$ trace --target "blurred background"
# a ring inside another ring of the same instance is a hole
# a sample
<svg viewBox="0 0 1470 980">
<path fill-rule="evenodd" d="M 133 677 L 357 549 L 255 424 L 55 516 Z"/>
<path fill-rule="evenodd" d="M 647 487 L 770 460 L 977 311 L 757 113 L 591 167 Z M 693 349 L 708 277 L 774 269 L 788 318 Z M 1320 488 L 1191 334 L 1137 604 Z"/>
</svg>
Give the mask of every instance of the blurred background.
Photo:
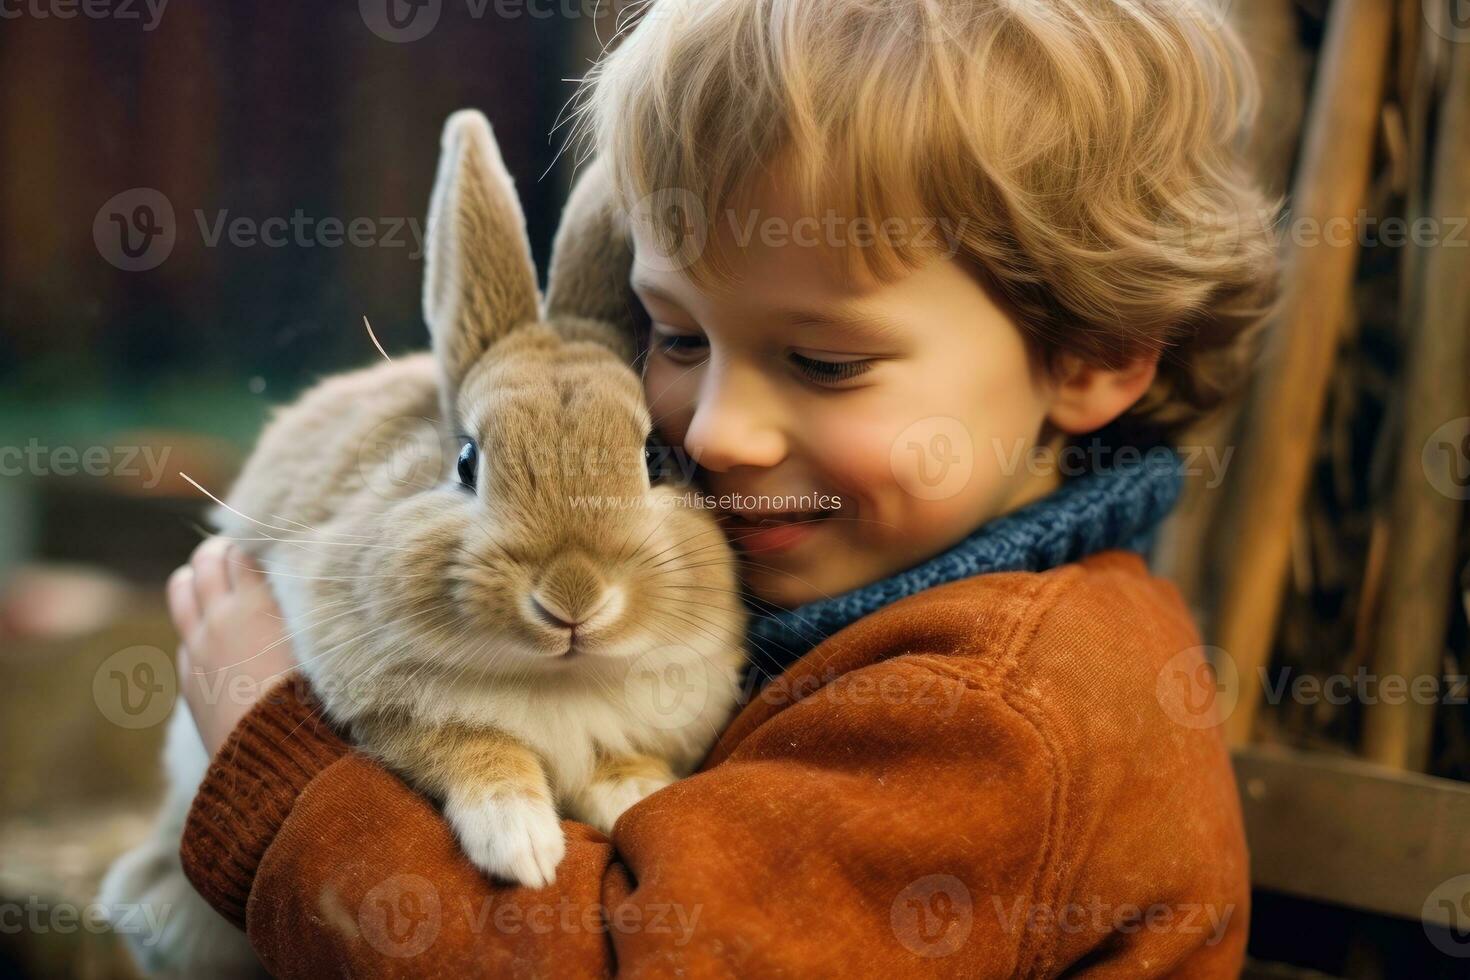
<svg viewBox="0 0 1470 980">
<path fill-rule="evenodd" d="M 161 788 L 157 757 L 170 700 L 149 694 L 165 681 L 176 642 L 162 607 L 161 582 L 198 541 L 203 499 L 179 472 L 218 492 L 229 485 L 267 411 L 327 373 L 376 358 L 363 317 L 390 354 L 423 346 L 419 301 L 423 221 L 443 118 L 462 106 L 487 112 L 522 197 L 538 266 L 543 268 L 573 167 L 559 122 L 574 85 L 615 29 L 618 7 L 592 0 L 343 0 L 228 4 L 3 0 L 0 4 L 0 913 L 0 976 L 131 976 L 116 941 L 87 916 L 104 867 L 144 832 Z M 1249 396 L 1191 443 L 1222 461 L 1219 480 L 1194 480 L 1153 561 L 1178 583 L 1199 617 L 1216 671 L 1202 688 L 1233 744 L 1253 853 L 1252 976 L 1470 977 L 1470 630 L 1470 556 L 1464 512 L 1470 489 L 1470 17 L 1466 0 L 1232 0 L 1221 13 L 1241 30 L 1260 68 L 1266 100 L 1250 153 L 1265 184 L 1288 201 L 1281 243 L 1287 290 Z M 1386 678 L 1434 680 L 1430 698 L 1383 697 Z M 1433 237 L 1390 236 L 1387 219 L 1432 221 Z M 1338 218 L 1355 232 L 1339 243 L 1304 238 Z"/>
</svg>

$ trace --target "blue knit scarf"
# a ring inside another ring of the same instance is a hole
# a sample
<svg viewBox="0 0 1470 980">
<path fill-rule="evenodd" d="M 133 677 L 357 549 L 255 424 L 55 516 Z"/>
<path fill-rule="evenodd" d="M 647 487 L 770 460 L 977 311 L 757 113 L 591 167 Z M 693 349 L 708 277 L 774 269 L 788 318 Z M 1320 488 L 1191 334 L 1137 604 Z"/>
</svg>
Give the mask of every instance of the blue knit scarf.
<svg viewBox="0 0 1470 980">
<path fill-rule="evenodd" d="M 985 573 L 1008 571 L 1043 571 L 1108 549 L 1123 548 L 1147 555 L 1159 525 L 1173 507 L 1181 489 L 1182 460 L 1175 451 L 1161 445 L 1144 452 L 1120 455 L 1117 462 L 1067 479 L 1057 490 L 1025 507 L 990 521 L 949 549 L 892 577 L 834 596 L 789 609 L 775 609 L 750 597 L 745 601 L 752 617 L 746 640 L 754 671 L 774 676 L 822 640 L 864 616 L 905 597 L 941 584 Z"/>
</svg>

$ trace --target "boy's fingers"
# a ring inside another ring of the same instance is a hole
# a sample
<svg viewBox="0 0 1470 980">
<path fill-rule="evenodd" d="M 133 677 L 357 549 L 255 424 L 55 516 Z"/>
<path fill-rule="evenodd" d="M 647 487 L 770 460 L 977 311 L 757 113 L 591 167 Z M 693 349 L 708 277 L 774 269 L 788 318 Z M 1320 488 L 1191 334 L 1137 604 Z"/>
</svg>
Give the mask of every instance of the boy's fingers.
<svg viewBox="0 0 1470 980">
<path fill-rule="evenodd" d="M 227 564 L 227 553 L 231 542 L 219 537 L 210 537 L 198 546 L 191 557 L 190 563 L 194 570 L 194 586 L 200 609 L 206 609 L 215 600 L 230 591 L 230 575 Z"/>
<path fill-rule="evenodd" d="M 168 580 L 166 588 L 167 603 L 170 615 L 180 636 L 187 637 L 194 632 L 201 618 L 201 611 L 197 600 L 194 583 L 194 569 L 188 564 L 176 568 Z"/>
</svg>

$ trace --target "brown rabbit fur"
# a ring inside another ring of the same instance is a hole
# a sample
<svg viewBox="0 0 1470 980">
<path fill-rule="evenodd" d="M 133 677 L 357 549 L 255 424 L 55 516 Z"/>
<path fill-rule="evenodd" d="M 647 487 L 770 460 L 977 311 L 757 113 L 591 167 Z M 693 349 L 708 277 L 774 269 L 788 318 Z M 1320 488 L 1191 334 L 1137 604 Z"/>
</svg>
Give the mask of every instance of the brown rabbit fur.
<svg viewBox="0 0 1470 980">
<path fill-rule="evenodd" d="M 735 705 L 745 623 L 728 545 L 711 515 L 687 504 L 682 489 L 651 481 L 642 454 L 652 426 L 617 305 L 627 288 L 627 239 L 598 162 L 584 171 L 568 203 L 554 247 L 544 312 L 517 197 L 485 118 L 461 111 L 447 121 L 431 209 L 423 304 L 434 350 L 325 380 L 272 420 L 224 505 L 215 512 L 219 529 L 260 560 L 285 613 L 294 649 L 332 719 L 413 785 L 441 803 L 470 860 L 495 877 L 535 887 L 550 883 L 565 849 L 558 808 L 607 832 L 626 808 L 690 770 L 704 755 Z M 193 738 L 194 750 L 170 747 L 170 765 L 187 756 L 197 772 L 171 774 L 188 789 L 172 796 L 186 805 L 201 775 L 196 735 L 182 710 L 170 740 Z M 124 857 L 104 894 L 115 902 L 158 887 Z M 479 451 L 465 481 L 456 474 L 467 443 Z M 176 852 L 178 816 L 160 822 Z M 179 968 L 181 958 L 155 950 L 154 962 Z"/>
<path fill-rule="evenodd" d="M 229 498 L 220 529 L 231 536 L 255 538 L 293 629 L 301 656 L 331 715 L 411 783 L 441 799 L 472 860 L 492 874 L 534 886 L 550 882 L 563 849 L 555 803 L 606 832 L 625 808 L 693 767 L 722 726 L 736 697 L 742 625 L 732 566 L 713 518 L 685 506 L 674 487 L 651 486 L 642 453 L 652 425 L 639 380 L 614 347 L 627 339 L 611 325 L 587 319 L 572 301 L 583 290 L 551 282 L 545 321 L 518 201 L 484 116 L 466 111 L 449 119 L 430 215 L 424 306 L 435 352 L 326 381 L 271 424 Z M 436 415 L 449 421 L 438 434 L 474 441 L 480 460 L 472 489 L 454 479 L 455 452 L 434 453 L 443 470 L 383 480 L 404 440 Z M 698 681 L 702 703 L 661 718 L 657 700 L 671 670 Z"/>
</svg>

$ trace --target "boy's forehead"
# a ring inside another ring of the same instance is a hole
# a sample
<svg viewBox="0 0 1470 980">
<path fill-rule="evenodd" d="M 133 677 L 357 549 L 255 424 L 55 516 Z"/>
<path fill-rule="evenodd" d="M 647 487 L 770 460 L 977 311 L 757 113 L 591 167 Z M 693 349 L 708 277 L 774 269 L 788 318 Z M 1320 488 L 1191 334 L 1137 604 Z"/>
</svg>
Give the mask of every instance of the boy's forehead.
<svg viewBox="0 0 1470 980">
<path fill-rule="evenodd" d="M 802 337 L 825 342 L 840 339 L 877 350 L 905 350 L 920 335 L 943 336 L 942 323 L 972 324 L 977 318 L 989 320 L 1001 314 L 985 293 L 951 261 L 927 265 L 903 278 L 863 290 L 816 288 L 787 269 L 778 269 L 772 278 L 704 289 L 675 272 L 635 267 L 630 279 L 656 319 L 667 316 L 673 324 L 717 331 L 734 330 L 742 337 Z M 956 286 L 955 279 L 963 279 L 965 286 Z"/>
</svg>

